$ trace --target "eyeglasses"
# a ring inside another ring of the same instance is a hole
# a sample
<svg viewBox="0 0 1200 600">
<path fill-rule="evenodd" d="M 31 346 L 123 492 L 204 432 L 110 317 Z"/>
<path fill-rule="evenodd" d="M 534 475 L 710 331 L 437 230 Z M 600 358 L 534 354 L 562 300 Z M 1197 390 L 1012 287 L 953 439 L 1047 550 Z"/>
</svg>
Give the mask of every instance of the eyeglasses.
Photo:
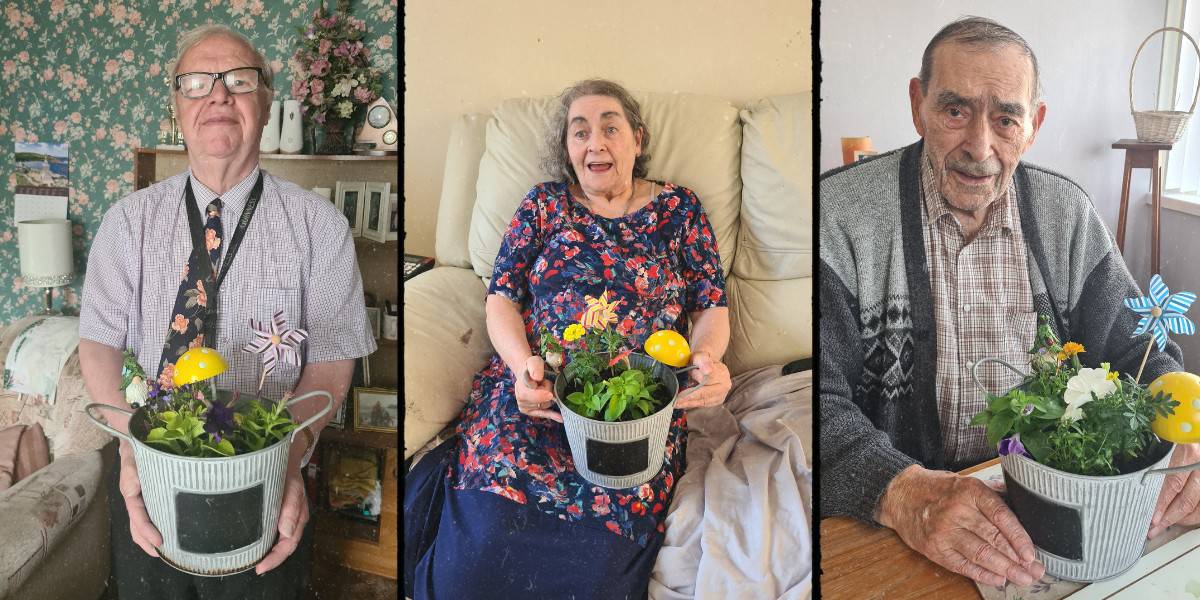
<svg viewBox="0 0 1200 600">
<path fill-rule="evenodd" d="M 241 67 L 218 73 L 204 72 L 193 72 L 181 74 L 175 77 L 175 89 L 181 92 L 184 97 L 190 99 L 202 99 L 211 94 L 217 80 L 221 80 L 229 94 L 242 94 L 254 92 L 258 89 L 262 76 L 262 69 L 258 67 Z"/>
</svg>

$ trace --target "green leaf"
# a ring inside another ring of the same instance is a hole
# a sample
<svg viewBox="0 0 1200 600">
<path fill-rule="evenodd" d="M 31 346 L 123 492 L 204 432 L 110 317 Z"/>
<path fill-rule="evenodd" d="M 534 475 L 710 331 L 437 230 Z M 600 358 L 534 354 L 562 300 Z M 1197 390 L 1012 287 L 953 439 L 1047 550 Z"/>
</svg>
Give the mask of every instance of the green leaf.
<svg viewBox="0 0 1200 600">
<path fill-rule="evenodd" d="M 1011 430 L 1013 421 L 1015 416 L 1011 413 L 1007 413 L 998 415 L 988 423 L 987 432 L 987 438 L 990 446 L 996 446 L 1002 438 L 1009 434 Z"/>
<path fill-rule="evenodd" d="M 1037 462 L 1044 462 L 1049 451 L 1046 438 L 1046 432 L 1039 430 L 1033 430 L 1021 434 L 1021 443 Z"/>
<path fill-rule="evenodd" d="M 971 426 L 978 426 L 987 424 L 992 414 L 989 410 L 985 409 L 975 415 L 972 419 L 969 424 Z"/>
<path fill-rule="evenodd" d="M 146 441 L 151 442 L 163 439 L 167 429 L 160 427 L 151 429 L 147 435 Z"/>
</svg>

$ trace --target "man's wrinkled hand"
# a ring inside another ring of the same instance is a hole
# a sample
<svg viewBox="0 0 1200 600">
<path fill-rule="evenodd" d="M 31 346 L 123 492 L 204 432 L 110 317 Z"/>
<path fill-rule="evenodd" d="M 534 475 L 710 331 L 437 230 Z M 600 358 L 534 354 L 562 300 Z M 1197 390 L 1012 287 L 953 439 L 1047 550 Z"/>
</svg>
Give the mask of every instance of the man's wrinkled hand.
<svg viewBox="0 0 1200 600">
<path fill-rule="evenodd" d="M 278 521 L 279 538 L 268 554 L 256 566 L 255 573 L 260 575 L 279 566 L 296 550 L 302 537 L 304 529 L 310 517 L 303 477 L 298 466 L 289 465 L 283 495 L 283 501 Z"/>
<path fill-rule="evenodd" d="M 1026 587 L 1041 579 L 1046 569 L 1037 560 L 1033 543 L 1012 512 L 994 490 L 978 479 L 941 471 L 932 471 L 914 465 L 901 472 L 889 486 L 880 503 L 879 522 L 895 531 L 905 543 L 939 565 L 984 584 L 1002 586 L 1007 580 Z"/>
</svg>

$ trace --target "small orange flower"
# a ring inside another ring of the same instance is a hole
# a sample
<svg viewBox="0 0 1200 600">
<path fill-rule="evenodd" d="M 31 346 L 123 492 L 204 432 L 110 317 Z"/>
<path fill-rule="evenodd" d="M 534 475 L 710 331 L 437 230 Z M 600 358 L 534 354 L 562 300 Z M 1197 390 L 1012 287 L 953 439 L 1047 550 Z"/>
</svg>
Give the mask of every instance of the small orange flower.
<svg viewBox="0 0 1200 600">
<path fill-rule="evenodd" d="M 206 248 L 209 252 L 215 249 L 219 246 L 221 240 L 217 235 L 214 229 L 206 228 L 205 233 L 205 240 Z"/>
<path fill-rule="evenodd" d="M 1074 342 L 1067 342 L 1063 345 L 1063 349 L 1057 355 L 1057 359 L 1060 361 L 1065 360 L 1085 351 L 1084 346 L 1081 344 Z"/>
<path fill-rule="evenodd" d="M 181 334 L 185 333 L 190 321 L 181 314 L 176 314 L 171 326 L 172 329 Z"/>
<path fill-rule="evenodd" d="M 170 390 L 174 388 L 173 378 L 175 367 L 173 363 L 167 363 L 164 368 L 158 379 L 158 382 L 161 388 L 165 390 Z"/>
<path fill-rule="evenodd" d="M 197 280 L 197 304 L 202 307 L 207 307 L 207 296 L 203 280 Z"/>
</svg>

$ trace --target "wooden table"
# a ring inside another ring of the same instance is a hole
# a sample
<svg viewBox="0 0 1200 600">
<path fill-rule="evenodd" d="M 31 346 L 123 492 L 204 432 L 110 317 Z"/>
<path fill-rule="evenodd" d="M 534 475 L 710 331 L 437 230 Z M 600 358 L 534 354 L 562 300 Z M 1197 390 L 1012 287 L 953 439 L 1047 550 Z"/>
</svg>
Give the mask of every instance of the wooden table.
<svg viewBox="0 0 1200 600">
<path fill-rule="evenodd" d="M 831 517 L 820 521 L 820 583 L 821 597 L 831 599 L 927 599 L 981 599 L 975 583 L 967 577 L 948 571 L 910 548 L 890 529 L 872 526 L 849 517 Z M 998 458 L 959 472 L 964 475 L 998 464 Z"/>
<path fill-rule="evenodd" d="M 1162 180 L 1163 167 L 1165 166 L 1165 151 L 1172 149 L 1173 143 L 1142 142 L 1134 139 L 1122 139 L 1112 144 L 1112 149 L 1125 149 L 1125 157 L 1122 188 L 1116 237 L 1118 247 L 1122 252 L 1126 228 L 1131 172 L 1134 168 L 1147 168 L 1151 170 L 1152 196 L 1151 259 L 1151 273 L 1159 273 L 1160 227 Z"/>
</svg>

